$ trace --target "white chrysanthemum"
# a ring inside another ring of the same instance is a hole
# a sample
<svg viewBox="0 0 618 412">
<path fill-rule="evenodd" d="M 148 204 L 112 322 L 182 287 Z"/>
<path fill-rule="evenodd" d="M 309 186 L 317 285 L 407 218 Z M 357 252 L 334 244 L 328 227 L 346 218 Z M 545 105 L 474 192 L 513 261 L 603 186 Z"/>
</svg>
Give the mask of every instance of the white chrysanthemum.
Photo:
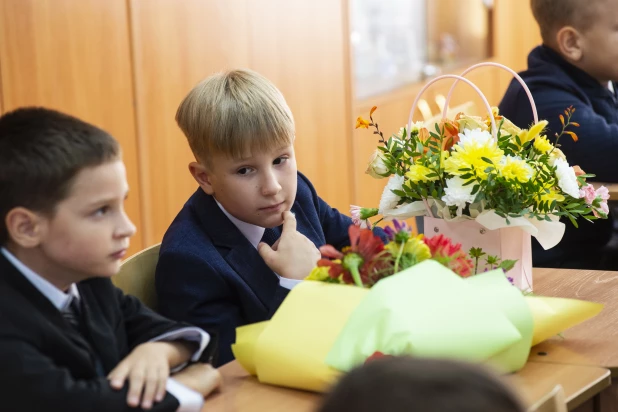
<svg viewBox="0 0 618 412">
<path fill-rule="evenodd" d="M 379 214 L 383 215 L 396 208 L 397 205 L 401 198 L 393 193 L 392 190 L 402 190 L 403 185 L 404 181 L 404 176 L 396 175 L 392 175 L 384 189 L 380 202 L 379 207 Z"/>
<path fill-rule="evenodd" d="M 493 143 L 493 138 L 490 132 L 482 130 L 478 128 L 473 130 L 465 129 L 464 132 L 459 134 L 460 142 L 459 140 L 458 145 L 465 147 L 464 148 L 468 145 L 483 146 L 488 146 Z"/>
<path fill-rule="evenodd" d="M 415 132 L 419 133 L 421 129 L 425 127 L 425 125 L 423 121 L 419 121 L 411 123 L 410 134 Z"/>
<path fill-rule="evenodd" d="M 463 209 L 467 203 L 472 203 L 476 196 L 471 194 L 474 185 L 472 184 L 464 186 L 465 181 L 459 177 L 455 177 L 446 180 L 446 186 L 444 190 L 445 194 L 442 199 L 447 206 L 458 206 L 457 216 L 461 216 Z"/>
<path fill-rule="evenodd" d="M 558 179 L 558 184 L 562 191 L 567 194 L 576 199 L 580 197 L 579 187 L 574 169 L 570 167 L 567 161 L 557 157 L 554 164 L 556 168 L 556 175 Z"/>
</svg>

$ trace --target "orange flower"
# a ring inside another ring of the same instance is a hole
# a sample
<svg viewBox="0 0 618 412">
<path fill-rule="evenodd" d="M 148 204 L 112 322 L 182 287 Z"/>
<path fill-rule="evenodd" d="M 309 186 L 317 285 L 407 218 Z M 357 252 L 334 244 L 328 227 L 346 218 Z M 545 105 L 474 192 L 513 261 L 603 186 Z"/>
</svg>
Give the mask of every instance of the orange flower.
<svg viewBox="0 0 618 412">
<path fill-rule="evenodd" d="M 373 113 L 374 113 L 377 108 L 377 106 L 373 106 L 370 111 L 370 117 L 371 117 Z"/>
<path fill-rule="evenodd" d="M 578 141 L 578 137 L 575 132 L 570 131 L 566 131 L 563 133 L 570 135 L 574 142 L 576 142 Z"/>
<path fill-rule="evenodd" d="M 580 176 L 585 174 L 585 172 L 577 165 L 573 166 L 573 168 L 574 171 L 576 176 Z"/>
<path fill-rule="evenodd" d="M 364 119 L 360 116 L 357 119 L 355 128 L 357 129 L 360 128 L 364 128 L 368 129 L 371 124 L 370 122 Z"/>
<path fill-rule="evenodd" d="M 442 150 L 450 150 L 453 145 L 459 141 L 459 126 L 458 122 L 449 120 L 444 118 L 440 124 L 440 129 L 444 128 L 444 137 Z"/>
</svg>

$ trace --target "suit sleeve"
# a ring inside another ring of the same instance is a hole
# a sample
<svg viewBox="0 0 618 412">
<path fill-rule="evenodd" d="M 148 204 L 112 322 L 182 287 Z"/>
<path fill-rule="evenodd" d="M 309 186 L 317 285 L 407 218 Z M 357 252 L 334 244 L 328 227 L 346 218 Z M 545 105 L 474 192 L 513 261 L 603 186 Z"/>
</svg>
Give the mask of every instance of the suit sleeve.
<svg viewBox="0 0 618 412">
<path fill-rule="evenodd" d="M 326 243 L 331 245 L 340 250 L 342 248 L 350 244 L 348 229 L 353 223 L 351 218 L 341 213 L 335 208 L 330 207 L 326 202 L 319 197 L 310 181 L 305 176 L 300 175 L 310 192 L 313 203 L 317 211 L 323 233 L 325 237 Z M 374 233 L 384 241 L 387 240 L 384 231 L 380 228 L 375 228 Z"/>
<path fill-rule="evenodd" d="M 106 412 L 111 411 L 142 411 L 142 408 L 130 408 L 126 402 L 128 385 L 121 390 L 113 390 L 105 377 L 88 380 L 74 379 L 68 370 L 57 366 L 54 361 L 43 354 L 31 343 L 17 337 L 5 336 L 2 340 L 2 349 L 0 353 L 0 392 L 2 396 L 3 410 L 14 411 L 42 411 L 53 412 L 76 411 Z M 175 411 L 179 406 L 178 400 L 168 393 L 162 401 L 154 405 L 150 412 L 162 412 Z"/>
<path fill-rule="evenodd" d="M 210 334 L 213 345 L 217 345 L 219 350 L 218 361 L 212 362 L 216 365 L 224 363 L 233 359 L 230 345 L 235 341 L 235 328 L 241 324 L 241 318 L 239 309 L 233 298 L 233 293 L 225 282 L 208 262 L 200 257 L 168 251 L 161 254 L 157 267 L 156 285 L 159 302 L 158 308 L 161 314 L 172 319 L 181 320 L 201 328 Z"/>
</svg>

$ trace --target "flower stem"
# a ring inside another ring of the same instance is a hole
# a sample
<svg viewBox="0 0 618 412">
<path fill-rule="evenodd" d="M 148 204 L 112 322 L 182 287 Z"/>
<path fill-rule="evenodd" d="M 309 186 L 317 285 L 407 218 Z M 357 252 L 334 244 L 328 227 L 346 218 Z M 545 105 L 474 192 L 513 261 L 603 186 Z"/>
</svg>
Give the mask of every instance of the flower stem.
<svg viewBox="0 0 618 412">
<path fill-rule="evenodd" d="M 399 249 L 395 262 L 394 267 L 394 273 L 397 273 L 399 268 L 399 262 L 401 258 L 405 244 L 405 242 L 402 242 Z"/>
<path fill-rule="evenodd" d="M 351 267 L 349 270 L 351 274 L 355 284 L 359 287 L 363 287 L 363 284 L 361 279 L 360 274 L 358 270 L 358 267 Z"/>
<path fill-rule="evenodd" d="M 377 225 L 379 223 L 384 220 L 384 217 L 381 218 L 374 223 L 372 225 L 371 229 L 373 230 Z"/>
<path fill-rule="evenodd" d="M 343 259 L 343 265 L 350 273 L 353 279 L 355 284 L 360 287 L 363 287 L 363 285 L 359 270 L 359 268 L 364 262 L 363 258 L 359 255 L 355 253 L 350 253 L 345 255 Z"/>
</svg>

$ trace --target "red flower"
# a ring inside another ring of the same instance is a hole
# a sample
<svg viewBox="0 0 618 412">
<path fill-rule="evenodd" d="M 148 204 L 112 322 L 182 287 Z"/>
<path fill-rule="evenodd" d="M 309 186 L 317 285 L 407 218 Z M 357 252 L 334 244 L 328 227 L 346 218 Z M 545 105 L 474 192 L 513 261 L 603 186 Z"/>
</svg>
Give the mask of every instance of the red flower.
<svg viewBox="0 0 618 412">
<path fill-rule="evenodd" d="M 351 244 L 350 248 L 345 248 L 343 253 L 338 251 L 332 245 L 325 245 L 319 248 L 323 258 L 318 261 L 318 266 L 326 266 L 330 267 L 329 274 L 332 278 L 338 278 L 342 275 L 342 280 L 346 283 L 361 286 L 365 284 L 371 285 L 380 279 L 374 279 L 374 275 L 382 273 L 391 264 L 385 259 L 380 259 L 380 256 L 384 250 L 384 245 L 381 239 L 377 236 L 369 229 L 362 229 L 354 224 L 349 227 L 349 236 Z M 337 264 L 329 259 L 336 259 L 342 262 Z"/>
<path fill-rule="evenodd" d="M 428 238 L 423 238 L 430 250 L 432 258 L 453 271 L 462 277 L 468 277 L 472 275 L 474 266 L 473 262 L 468 257 L 465 252 L 461 249 L 461 244 L 457 243 L 453 244 L 450 239 L 442 234 Z"/>
<path fill-rule="evenodd" d="M 365 360 L 365 364 L 378 359 L 386 357 L 390 357 L 393 355 L 388 355 L 383 353 L 379 351 L 377 351 L 375 352 Z"/>
</svg>

